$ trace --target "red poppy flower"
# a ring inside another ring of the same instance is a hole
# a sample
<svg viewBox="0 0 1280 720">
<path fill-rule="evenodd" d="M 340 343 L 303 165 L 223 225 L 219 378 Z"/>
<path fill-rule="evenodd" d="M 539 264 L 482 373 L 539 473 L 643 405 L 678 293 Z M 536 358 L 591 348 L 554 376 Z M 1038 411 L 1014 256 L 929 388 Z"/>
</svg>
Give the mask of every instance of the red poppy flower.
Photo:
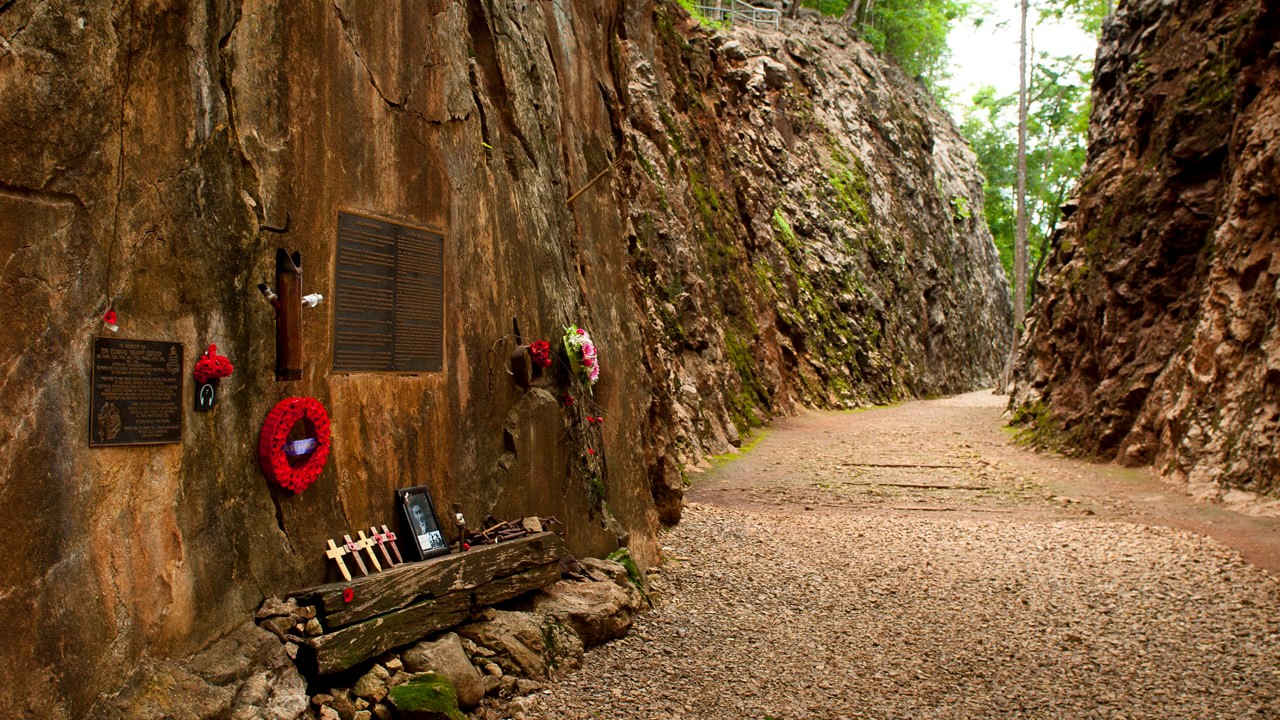
<svg viewBox="0 0 1280 720">
<path fill-rule="evenodd" d="M 194 376 L 198 383 L 207 383 L 214 379 L 226 377 L 232 374 L 234 368 L 227 358 L 218 354 L 216 344 L 211 344 L 198 360 L 193 371 Z"/>
<path fill-rule="evenodd" d="M 563 398 L 564 403 L 566 407 L 570 407 L 575 403 L 574 398 L 570 395 L 566 394 Z"/>
<path fill-rule="evenodd" d="M 596 451 L 592 448 L 588 448 L 587 450 L 588 454 L 592 456 L 596 455 Z"/>
<path fill-rule="evenodd" d="M 348 587 L 343 589 L 342 595 L 344 603 L 351 603 L 354 599 L 354 592 L 352 588 Z"/>
<path fill-rule="evenodd" d="M 529 349 L 529 353 L 534 362 L 544 368 L 550 368 L 552 361 L 550 354 L 550 342 L 543 340 L 539 340 L 530 344 Z"/>
</svg>

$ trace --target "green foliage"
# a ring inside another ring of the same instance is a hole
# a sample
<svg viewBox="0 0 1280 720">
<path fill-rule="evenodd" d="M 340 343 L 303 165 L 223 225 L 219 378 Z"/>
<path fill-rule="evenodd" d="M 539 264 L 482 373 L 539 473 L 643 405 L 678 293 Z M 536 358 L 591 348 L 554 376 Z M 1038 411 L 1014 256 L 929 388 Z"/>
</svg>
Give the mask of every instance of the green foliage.
<svg viewBox="0 0 1280 720">
<path fill-rule="evenodd" d="M 861 27 L 864 37 L 878 50 L 894 58 L 908 75 L 920 77 L 933 92 L 937 93 L 948 76 L 947 65 L 950 55 L 947 37 L 953 24 L 969 16 L 973 10 L 973 4 L 965 0 L 878 0 L 872 7 L 869 17 Z"/>
<path fill-rule="evenodd" d="M 1040 0 L 1033 3 L 1039 16 L 1043 18 L 1073 22 L 1092 35 L 1097 36 L 1108 9 L 1112 4 L 1111 0 Z"/>
<path fill-rule="evenodd" d="M 1061 217 L 1060 206 L 1068 197 L 1082 169 L 1086 154 L 1086 138 L 1090 106 L 1091 60 L 1080 56 L 1056 57 L 1041 53 L 1034 59 L 1031 74 L 1028 121 L 1027 190 L 1029 260 L 1037 272 L 1047 253 L 1050 234 Z M 986 217 L 1007 275 L 1012 278 L 1013 250 L 1015 231 L 1016 142 L 1016 95 L 998 96 L 989 86 L 975 94 L 970 108 L 966 110 L 960 130 L 976 153 L 985 177 L 984 200 Z M 1035 293 L 1033 276 L 1031 293 Z"/>
<path fill-rule="evenodd" d="M 711 30 L 719 30 L 723 29 L 728 25 L 725 22 L 713 19 L 702 13 L 698 8 L 695 0 L 678 0 L 680 4 L 698 24 L 702 25 Z"/>
<path fill-rule="evenodd" d="M 942 92 L 942 83 L 946 80 L 949 55 L 947 36 L 953 24 L 973 14 L 979 3 L 974 0 L 839 0 L 800 0 L 802 4 L 828 16 L 843 16 L 857 27 L 862 36 L 880 52 L 894 58 L 909 75 L 921 78 L 935 95 Z"/>
</svg>

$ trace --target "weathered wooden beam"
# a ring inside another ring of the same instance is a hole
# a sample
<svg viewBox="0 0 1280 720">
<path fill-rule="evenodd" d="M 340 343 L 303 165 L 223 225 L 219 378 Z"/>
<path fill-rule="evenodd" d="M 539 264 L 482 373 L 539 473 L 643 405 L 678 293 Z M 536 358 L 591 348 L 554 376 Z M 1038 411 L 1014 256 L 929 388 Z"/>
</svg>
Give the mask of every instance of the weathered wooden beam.
<svg viewBox="0 0 1280 720">
<path fill-rule="evenodd" d="M 311 639 L 302 648 L 305 661 L 311 664 L 314 671 L 321 675 L 339 672 L 390 650 L 416 641 L 433 633 L 462 623 L 476 610 L 551 584 L 560 578 L 558 558 L 550 563 L 528 567 L 515 574 L 499 577 L 473 587 L 451 590 L 442 597 L 428 599 L 368 620 L 337 629 Z"/>
<path fill-rule="evenodd" d="M 530 568 L 557 564 L 566 552 L 562 540 L 554 533 L 544 532 L 507 542 L 476 547 L 464 553 L 447 555 L 420 562 L 398 565 L 383 572 L 345 582 L 328 584 L 294 594 L 301 605 L 316 605 L 323 626 L 329 632 L 433 598 L 440 598 L 452 593 L 481 588 L 497 579 L 522 573 Z M 351 602 L 343 602 L 343 590 L 351 588 L 353 596 Z"/>
</svg>

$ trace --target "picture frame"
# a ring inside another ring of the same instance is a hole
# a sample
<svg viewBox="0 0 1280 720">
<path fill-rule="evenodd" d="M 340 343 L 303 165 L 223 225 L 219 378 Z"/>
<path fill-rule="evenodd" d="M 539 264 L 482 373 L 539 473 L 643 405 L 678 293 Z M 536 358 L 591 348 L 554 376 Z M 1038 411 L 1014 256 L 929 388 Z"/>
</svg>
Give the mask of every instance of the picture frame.
<svg viewBox="0 0 1280 720">
<path fill-rule="evenodd" d="M 449 544 L 438 521 L 429 490 L 426 486 L 407 487 L 395 490 L 396 503 L 400 510 L 401 519 L 405 531 L 401 536 L 405 541 L 406 557 L 422 560 L 450 553 Z"/>
</svg>

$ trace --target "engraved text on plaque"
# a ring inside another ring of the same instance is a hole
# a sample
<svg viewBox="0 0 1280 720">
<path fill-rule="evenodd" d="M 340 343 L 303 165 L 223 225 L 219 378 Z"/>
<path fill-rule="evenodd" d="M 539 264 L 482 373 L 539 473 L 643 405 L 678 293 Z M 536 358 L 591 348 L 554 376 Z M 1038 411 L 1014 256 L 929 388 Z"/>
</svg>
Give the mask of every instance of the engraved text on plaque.
<svg viewBox="0 0 1280 720">
<path fill-rule="evenodd" d="M 441 370 L 443 350 L 443 260 L 444 238 L 436 232 L 340 211 L 335 265 L 334 370 L 338 372 L 432 372 Z"/>
<path fill-rule="evenodd" d="M 176 443 L 181 441 L 182 425 L 183 345 L 175 342 L 94 337 L 93 347 L 89 426 L 90 446 Z"/>
</svg>

